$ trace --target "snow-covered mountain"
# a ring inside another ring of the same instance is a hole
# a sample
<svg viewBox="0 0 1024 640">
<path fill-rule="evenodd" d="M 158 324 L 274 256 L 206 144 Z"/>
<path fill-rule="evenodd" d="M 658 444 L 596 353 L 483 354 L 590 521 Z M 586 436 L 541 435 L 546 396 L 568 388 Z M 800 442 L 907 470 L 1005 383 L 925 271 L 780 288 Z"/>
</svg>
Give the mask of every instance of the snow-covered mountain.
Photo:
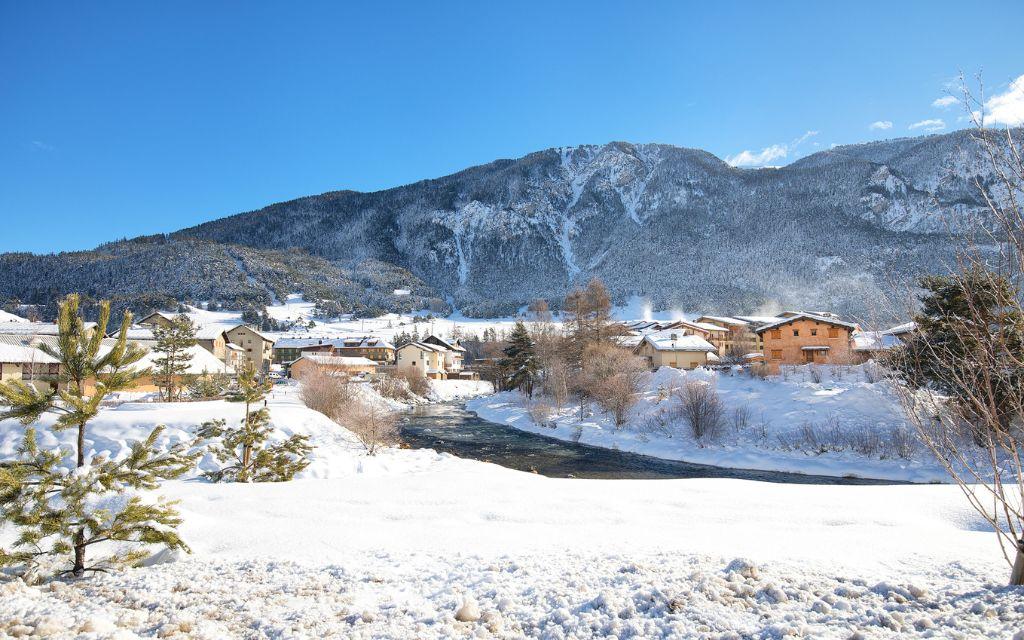
<svg viewBox="0 0 1024 640">
<path fill-rule="evenodd" d="M 258 306 L 297 290 L 310 299 L 334 300 L 341 310 L 401 310 L 417 304 L 443 313 L 453 305 L 468 315 L 502 316 L 541 296 L 556 305 L 570 288 L 595 276 L 603 279 L 620 303 L 634 295 L 649 298 L 656 309 L 732 313 L 784 307 L 825 308 L 864 316 L 885 313 L 888 301 L 903 309 L 909 283 L 922 273 L 942 271 L 951 263 L 959 235 L 987 216 L 977 182 L 992 184 L 987 162 L 969 130 L 954 133 L 838 147 L 809 156 L 782 168 L 738 169 L 707 152 L 658 144 L 615 143 L 548 149 L 514 160 L 500 160 L 444 177 L 373 193 L 342 191 L 312 196 L 209 222 L 174 234 L 109 243 L 91 251 L 50 255 L 0 254 L 0 304 L 15 301 L 48 304 L 70 291 L 119 300 L 121 305 L 141 310 L 186 299 Z M 393 289 L 414 289 L 414 298 L 394 298 Z"/>
<path fill-rule="evenodd" d="M 656 306 L 734 312 L 768 305 L 801 306 L 865 313 L 880 300 L 904 297 L 904 285 L 922 272 L 942 270 L 949 262 L 955 241 L 949 234 L 962 232 L 968 220 L 986 213 L 975 179 L 988 180 L 982 151 L 967 130 L 954 133 L 838 147 L 802 159 L 784 168 L 736 169 L 707 152 L 658 144 L 615 143 L 548 149 L 514 160 L 500 160 L 448 176 L 375 193 L 334 192 L 278 204 L 180 231 L 178 235 L 269 248 L 301 247 L 328 259 L 353 262 L 370 257 L 407 268 L 469 313 L 487 315 L 508 312 L 536 297 L 558 298 L 576 283 L 600 276 L 619 299 L 638 294 L 652 299 Z"/>
</svg>

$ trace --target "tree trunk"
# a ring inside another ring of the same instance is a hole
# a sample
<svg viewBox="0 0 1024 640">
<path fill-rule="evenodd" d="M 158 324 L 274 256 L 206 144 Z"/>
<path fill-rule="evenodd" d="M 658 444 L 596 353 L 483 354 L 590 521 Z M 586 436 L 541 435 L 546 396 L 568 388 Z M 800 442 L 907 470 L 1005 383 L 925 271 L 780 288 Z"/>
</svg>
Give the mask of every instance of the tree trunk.
<svg viewBox="0 0 1024 640">
<path fill-rule="evenodd" d="M 1013 567 L 1011 572 L 1010 585 L 1017 586 L 1024 585 L 1024 537 L 1023 537 L 1017 541 L 1017 550 Z"/>
<path fill-rule="evenodd" d="M 76 577 L 80 577 L 84 575 L 85 567 L 86 547 L 84 539 L 84 532 L 80 530 L 75 534 L 74 541 L 74 563 L 72 571 L 72 575 Z"/>
</svg>

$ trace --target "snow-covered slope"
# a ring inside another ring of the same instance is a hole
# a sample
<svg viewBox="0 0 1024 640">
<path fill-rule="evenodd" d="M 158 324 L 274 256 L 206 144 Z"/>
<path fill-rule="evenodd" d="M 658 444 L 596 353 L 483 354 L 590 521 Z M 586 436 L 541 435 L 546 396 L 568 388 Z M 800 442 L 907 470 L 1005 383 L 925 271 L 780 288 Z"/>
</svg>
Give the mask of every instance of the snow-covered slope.
<svg viewBox="0 0 1024 640">
<path fill-rule="evenodd" d="M 678 637 L 1011 637 L 1024 617 L 1020 590 L 1001 588 L 1008 571 L 995 546 L 994 537 L 953 486 L 809 486 L 715 479 L 638 481 L 552 479 L 427 451 L 392 450 L 367 458 L 345 431 L 302 406 L 289 391 L 271 398 L 269 407 L 277 429 L 310 434 L 318 450 L 316 462 L 302 479 L 287 483 L 213 484 L 194 479 L 164 483 L 159 493 L 181 500 L 182 536 L 193 550 L 192 556 L 155 555 L 144 568 L 39 587 L 0 581 L 0 633 L 56 638 L 227 638 Z M 186 434 L 193 423 L 215 416 L 238 417 L 239 407 L 218 403 L 126 405 L 100 413 L 92 443 L 95 450 L 123 451 L 124 442 L 160 423 L 172 425 L 170 438 Z M 22 427 L 4 422 L 2 451 L 9 452 L 8 436 Z"/>
<path fill-rule="evenodd" d="M 633 294 L 649 296 L 657 306 L 727 312 L 750 311 L 767 302 L 867 313 L 867 305 L 923 272 L 948 265 L 951 245 L 948 235 L 986 211 L 974 180 L 986 180 L 987 168 L 969 130 L 942 135 L 847 146 L 816 154 L 782 168 L 747 170 L 734 168 L 705 151 L 655 144 L 614 143 L 549 149 L 514 160 L 501 160 L 444 177 L 376 193 L 336 192 L 279 204 L 182 231 L 179 235 L 263 246 L 301 246 L 338 260 L 359 260 L 369 255 L 407 268 L 472 315 L 503 316 L 536 297 L 559 298 L 573 285 L 596 275 L 605 280 L 620 301 Z"/>
</svg>

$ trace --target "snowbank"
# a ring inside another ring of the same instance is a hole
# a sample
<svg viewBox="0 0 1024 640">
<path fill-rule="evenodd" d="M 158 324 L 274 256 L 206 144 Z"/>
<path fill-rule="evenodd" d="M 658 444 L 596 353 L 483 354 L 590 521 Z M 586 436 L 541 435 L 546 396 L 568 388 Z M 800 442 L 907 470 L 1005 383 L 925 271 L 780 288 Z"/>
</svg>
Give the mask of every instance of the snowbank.
<svg viewBox="0 0 1024 640">
<path fill-rule="evenodd" d="M 718 373 L 703 369 L 684 371 L 664 367 L 651 374 L 627 424 L 617 430 L 611 418 L 592 406 L 581 421 L 577 404 L 556 411 L 546 406 L 542 397 L 529 402 L 519 393 L 505 392 L 468 401 L 467 408 L 485 419 L 542 435 L 664 458 L 725 467 L 920 482 L 947 482 L 946 472 L 913 437 L 913 427 L 906 422 L 897 397 L 887 382 L 869 382 L 872 373 L 863 366 L 810 370 L 802 367 L 785 376 L 762 379 L 736 371 Z M 680 389 L 693 380 L 713 385 L 725 407 L 724 425 L 716 438 L 695 439 L 687 422 L 679 414 L 680 401 L 673 390 Z"/>
<path fill-rule="evenodd" d="M 872 577 L 839 577 L 783 563 L 761 565 L 739 558 L 708 558 L 675 553 L 598 556 L 582 553 L 487 559 L 469 555 L 454 559 L 436 554 L 410 556 L 383 551 L 370 555 L 351 555 L 342 563 L 310 567 L 287 561 L 189 561 L 42 589 L 17 583 L 0 586 L 8 632 L 39 632 L 49 638 L 129 638 L 137 635 L 218 640 L 225 638 L 445 638 L 492 637 L 567 638 L 893 638 L 898 637 L 1019 638 L 1022 590 L 990 586 L 978 574 L 959 566 L 920 577 L 885 581 Z"/>
<path fill-rule="evenodd" d="M 493 393 L 493 387 L 490 382 L 469 380 L 430 380 L 431 389 L 428 399 L 433 402 L 450 402 L 468 399 Z"/>
<path fill-rule="evenodd" d="M 194 555 L 155 554 L 148 567 L 72 582 L 30 587 L 16 581 L 0 582 L 0 634 L 103 638 L 150 636 L 190 638 L 419 637 L 780 637 L 1011 636 L 1024 618 L 1024 591 L 1000 587 L 1008 573 L 989 527 L 969 509 L 957 487 L 946 485 L 865 486 L 791 485 L 722 479 L 662 480 L 589 480 L 548 478 L 425 450 L 386 450 L 370 458 L 351 434 L 300 403 L 294 387 L 281 385 L 268 400 L 272 422 L 284 434 L 307 433 L 316 447 L 314 462 L 301 479 L 286 483 L 214 484 L 192 478 L 163 483 L 159 493 L 180 501 L 181 533 Z M 214 417 L 238 420 L 244 408 L 230 402 L 127 404 L 103 410 L 90 431 L 89 448 L 118 456 L 159 422 L 169 426 L 167 439 L 189 439 L 195 426 Z M 0 457 L 8 457 L 23 427 L 8 420 L 0 424 Z M 54 436 L 42 428 L 51 445 L 71 440 L 68 432 Z M 0 544 L 9 543 L 15 532 L 0 529 Z"/>
</svg>

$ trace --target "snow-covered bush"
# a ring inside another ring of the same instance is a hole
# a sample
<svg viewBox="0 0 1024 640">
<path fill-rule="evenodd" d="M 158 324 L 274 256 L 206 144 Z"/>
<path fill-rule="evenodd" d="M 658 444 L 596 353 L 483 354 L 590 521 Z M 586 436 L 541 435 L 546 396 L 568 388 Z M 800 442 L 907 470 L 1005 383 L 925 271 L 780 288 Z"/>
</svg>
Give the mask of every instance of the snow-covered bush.
<svg viewBox="0 0 1024 640">
<path fill-rule="evenodd" d="M 690 427 L 693 437 L 698 440 L 712 440 L 717 437 L 724 422 L 725 412 L 716 390 L 710 383 L 697 381 L 689 381 L 676 391 L 679 402 L 679 415 Z"/>
</svg>

